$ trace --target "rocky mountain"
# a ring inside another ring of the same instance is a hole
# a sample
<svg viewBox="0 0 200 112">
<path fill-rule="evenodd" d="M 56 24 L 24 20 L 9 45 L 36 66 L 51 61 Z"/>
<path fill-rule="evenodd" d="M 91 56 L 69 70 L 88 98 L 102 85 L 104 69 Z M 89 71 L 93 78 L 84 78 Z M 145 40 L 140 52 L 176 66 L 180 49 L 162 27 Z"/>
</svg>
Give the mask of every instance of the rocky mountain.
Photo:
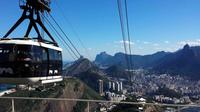
<svg viewBox="0 0 200 112">
<path fill-rule="evenodd" d="M 85 58 L 80 58 L 80 59 L 74 62 L 69 65 L 65 66 L 63 75 L 70 76 L 74 76 L 87 71 L 91 69 L 94 70 L 98 70 L 98 67 L 87 59 Z"/>
<path fill-rule="evenodd" d="M 61 98 L 80 99 L 97 99 L 101 100 L 102 99 L 97 92 L 96 92 L 81 81 L 77 79 L 73 78 L 68 78 L 56 86 L 52 87 L 47 90 L 43 91 L 33 91 L 23 90 L 19 90 L 16 92 L 5 96 L 14 97 L 29 97 L 56 98 Z M 35 100 L 15 100 L 15 111 L 18 112 L 87 112 L 87 102 L 67 101 L 55 101 Z M 10 100 L 2 99 L 0 101 L 0 112 L 10 112 L 11 110 L 11 105 Z M 98 105 L 94 103 L 90 103 L 90 110 L 92 111 L 96 111 L 98 106 Z"/>
<path fill-rule="evenodd" d="M 75 77 L 81 80 L 82 81 L 97 92 L 98 92 L 98 82 L 99 80 L 103 80 L 105 84 L 104 85 L 107 85 L 108 81 L 108 80 L 105 76 L 105 75 L 104 71 L 100 70 L 99 67 L 98 67 L 90 61 L 87 59 L 83 58 L 81 59 L 80 59 L 70 66 L 65 69 L 64 71 L 64 75 L 66 76 L 70 76 Z M 103 88 L 107 89 L 107 87 L 106 86 Z"/>
<path fill-rule="evenodd" d="M 196 46 L 197 47 L 190 47 L 189 45 L 185 45 L 184 48 L 173 53 L 167 55 L 158 61 L 154 67 L 153 68 L 154 71 L 157 71 L 163 73 L 177 74 L 180 75 L 189 76 L 194 79 L 200 79 L 200 47 Z"/>
<path fill-rule="evenodd" d="M 105 64 L 110 63 L 112 62 L 112 56 L 108 54 L 105 52 L 101 52 L 99 55 L 98 53 L 95 60 L 96 64 L 102 64 L 107 65 Z M 110 62 L 108 62 L 108 61 L 109 61 Z"/>
<path fill-rule="evenodd" d="M 189 45 L 185 45 L 183 48 L 175 52 L 163 52 L 165 51 L 158 52 L 154 54 L 141 56 L 142 55 L 128 55 L 128 56 L 132 58 L 132 62 L 134 66 L 134 69 L 141 68 L 147 69 L 151 71 L 151 72 L 162 73 L 171 73 L 169 74 L 188 76 L 194 79 L 200 79 L 200 46 L 196 46 L 190 47 Z M 104 57 L 105 55 L 105 51 L 102 56 L 101 54 L 102 54 L 101 52 L 98 56 L 98 61 L 96 58 L 95 62 L 102 66 L 106 66 L 110 67 L 114 65 L 115 66 L 119 66 L 123 68 L 128 68 L 126 67 L 125 54 L 126 56 L 128 54 L 120 53 L 116 53 L 114 56 Z M 101 59 L 101 56 L 103 58 L 103 62 Z"/>
<path fill-rule="evenodd" d="M 119 66 L 114 65 L 112 66 L 108 67 L 110 68 L 105 69 L 105 73 L 106 72 L 108 76 L 117 78 L 121 78 L 128 79 L 129 77 L 128 76 L 128 72 L 126 72 L 124 68 L 122 68 Z"/>
<path fill-rule="evenodd" d="M 148 55 L 143 55 L 145 56 L 139 55 L 129 55 L 122 53 L 117 53 L 113 56 L 111 56 L 107 54 L 104 52 L 97 55 L 95 60 L 94 62 L 98 65 L 105 66 L 109 67 L 113 65 L 117 65 L 123 68 L 127 68 L 126 66 L 125 55 L 126 55 L 130 58 L 132 58 L 132 62 L 134 66 L 134 68 L 145 68 L 152 67 L 152 65 L 154 65 L 156 61 L 160 60 L 163 57 L 168 54 L 170 53 L 168 52 L 160 51 L 162 52 L 158 52 L 154 54 Z"/>
<path fill-rule="evenodd" d="M 20 90 L 12 94 L 7 95 L 5 96 L 20 97 L 39 97 L 46 98 L 44 97 L 51 98 L 60 98 L 81 99 L 91 99 L 100 100 L 104 99 L 98 94 L 98 81 L 99 79 L 103 80 L 105 85 L 108 81 L 106 80 L 109 80 L 104 77 L 105 74 L 94 64 L 87 59 L 82 58 L 73 63 L 66 63 L 69 64 L 65 66 L 64 71 L 64 75 L 69 76 L 71 76 L 67 78 L 62 82 L 58 83 L 57 85 L 47 89 L 48 90 L 40 91 L 36 91 Z M 68 101 L 62 102 L 64 101 L 45 101 L 37 100 L 39 101 L 25 100 L 16 100 L 15 102 L 16 112 L 84 112 L 88 111 L 87 102 Z M 10 111 L 11 104 L 9 100 L 0 99 L 0 112 L 5 112 Z M 93 111 L 97 111 L 98 104 L 96 103 L 90 103 L 90 110 Z M 22 108 L 21 109 L 21 105 L 27 105 Z M 106 85 L 105 88 L 106 90 Z"/>
</svg>

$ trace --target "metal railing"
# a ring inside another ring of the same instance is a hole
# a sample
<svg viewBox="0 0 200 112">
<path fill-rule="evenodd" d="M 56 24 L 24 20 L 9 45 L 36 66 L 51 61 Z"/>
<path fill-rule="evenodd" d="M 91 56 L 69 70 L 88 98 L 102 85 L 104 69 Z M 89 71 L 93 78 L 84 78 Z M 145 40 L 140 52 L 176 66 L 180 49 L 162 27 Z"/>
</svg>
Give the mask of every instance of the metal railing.
<svg viewBox="0 0 200 112">
<path fill-rule="evenodd" d="M 11 100 L 12 112 L 15 112 L 15 100 L 38 100 L 53 101 L 70 101 L 83 102 L 87 102 L 87 112 L 90 112 L 90 103 L 107 103 L 120 104 L 124 104 L 139 105 L 154 106 L 160 106 L 164 107 L 162 106 L 169 107 L 175 107 L 177 108 L 177 112 L 180 112 L 181 110 L 181 108 L 186 107 L 196 107 L 200 108 L 200 105 L 196 104 L 168 104 L 154 103 L 150 103 L 134 102 L 128 102 L 124 101 L 122 102 L 118 101 L 114 101 L 100 100 L 83 99 L 77 99 L 61 98 L 45 98 L 29 97 L 0 97 L 0 99 L 4 99 Z"/>
</svg>

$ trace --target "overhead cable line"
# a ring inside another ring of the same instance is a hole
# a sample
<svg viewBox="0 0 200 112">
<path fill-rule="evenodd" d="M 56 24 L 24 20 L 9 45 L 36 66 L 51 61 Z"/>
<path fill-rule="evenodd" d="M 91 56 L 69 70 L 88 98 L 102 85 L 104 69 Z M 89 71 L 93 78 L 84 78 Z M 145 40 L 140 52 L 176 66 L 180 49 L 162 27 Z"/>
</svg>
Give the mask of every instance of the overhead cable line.
<svg viewBox="0 0 200 112">
<path fill-rule="evenodd" d="M 58 35 L 52 26 L 53 25 L 49 25 L 51 24 L 47 21 L 46 22 L 47 24 L 51 30 L 54 34 L 59 40 L 63 45 L 72 58 L 72 60 L 73 58 L 75 62 L 76 58 L 73 56 L 68 47 L 65 46 L 65 42 L 64 44 L 63 42 Z"/>
<path fill-rule="evenodd" d="M 124 18 L 123 19 L 122 5 L 121 0 L 117 0 L 118 7 L 118 11 L 120 19 L 121 30 L 122 34 L 123 42 L 125 54 L 125 58 L 128 69 L 129 71 L 130 69 L 130 63 L 127 51 L 126 40 L 125 30 L 124 25 L 124 20 L 123 22 Z"/>
<path fill-rule="evenodd" d="M 128 78 L 130 78 L 130 82 L 132 82 L 133 70 L 133 66 L 134 68 L 133 63 L 132 56 L 131 45 L 130 30 L 129 26 L 128 11 L 127 0 L 123 0 L 125 1 L 122 3 L 122 0 L 117 0 L 118 5 L 118 9 L 120 20 L 122 35 L 123 39 L 124 49 L 126 54 L 125 56 L 127 61 L 127 65 L 128 71 L 130 77 Z M 124 11 L 125 9 L 125 14 L 123 14 L 123 9 L 124 8 L 125 8 Z M 125 19 L 124 21 L 123 15 L 125 15 Z M 125 26 L 124 27 L 124 22 L 127 25 Z M 121 5 L 124 3 L 124 7 Z M 128 41 L 125 40 L 127 39 L 128 37 Z M 126 26 L 126 30 L 125 28 Z M 125 37 L 127 36 L 127 38 Z M 128 44 L 128 48 L 127 46 Z"/>
<path fill-rule="evenodd" d="M 71 47 L 65 40 L 61 35 L 51 23 L 45 16 L 45 19 L 51 27 L 52 29 L 53 27 L 53 29 L 60 38 L 61 41 L 64 42 L 67 47 L 64 47 L 68 50 L 67 48 L 71 49 L 69 50 L 72 51 L 68 53 L 71 55 L 71 52 L 73 53 L 72 58 L 73 56 L 74 55 L 78 60 L 79 57 L 74 51 Z M 75 57 L 74 59 L 76 60 Z"/>
<path fill-rule="evenodd" d="M 53 27 L 53 29 L 60 38 L 65 44 L 66 46 L 67 44 L 67 46 L 74 55 L 76 58 L 80 58 L 79 57 L 70 46 L 61 35 L 51 23 L 44 15 L 44 18 L 51 27 L 52 29 Z"/>
<path fill-rule="evenodd" d="M 80 38 L 80 37 L 76 31 L 73 26 L 70 22 L 68 18 L 66 16 L 62 8 L 63 7 L 59 7 L 61 6 L 56 2 L 58 1 L 55 1 L 55 4 L 60 11 L 62 16 L 63 16 L 65 22 L 68 23 L 69 27 L 70 26 L 72 31 L 80 44 L 85 51 L 89 58 L 91 58 L 91 56 L 88 50 L 81 39 Z"/>
<path fill-rule="evenodd" d="M 129 46 L 129 50 L 130 58 L 129 57 L 130 61 L 130 69 L 133 69 L 134 65 L 133 67 L 133 63 L 132 60 L 133 62 L 132 57 L 131 44 L 130 31 L 129 24 L 128 11 L 127 0 L 125 0 L 125 10 L 126 14 L 125 12 L 126 17 L 126 21 L 127 25 L 126 23 L 127 29 L 127 33 L 128 39 L 129 43 L 128 41 Z M 131 78 L 132 80 L 132 77 Z"/>
<path fill-rule="evenodd" d="M 64 35 L 73 48 L 78 54 L 80 57 L 82 56 L 78 50 L 77 49 L 69 38 L 60 26 L 57 22 L 53 17 L 51 14 L 49 14 L 51 18 L 58 27 L 60 30 Z"/>
<path fill-rule="evenodd" d="M 60 38 L 55 32 L 53 29 L 52 27 L 51 29 L 51 27 L 48 23 L 46 24 L 50 27 L 51 31 L 53 31 L 53 32 L 59 40 L 63 45 L 67 51 L 68 54 L 69 52 L 69 54 L 74 61 L 76 61 L 77 60 L 70 51 L 68 47 L 67 48 L 64 42 L 63 44 L 63 42 Z"/>
</svg>

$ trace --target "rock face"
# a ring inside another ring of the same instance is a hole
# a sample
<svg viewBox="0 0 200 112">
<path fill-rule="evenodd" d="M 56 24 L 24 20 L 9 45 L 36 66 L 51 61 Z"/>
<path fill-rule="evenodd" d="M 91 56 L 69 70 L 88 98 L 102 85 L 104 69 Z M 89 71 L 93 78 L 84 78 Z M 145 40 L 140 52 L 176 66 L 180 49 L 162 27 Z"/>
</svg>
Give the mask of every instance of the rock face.
<svg viewBox="0 0 200 112">
<path fill-rule="evenodd" d="M 126 70 L 124 69 L 119 66 L 114 65 L 110 67 L 106 69 L 105 68 L 105 72 L 106 72 L 108 76 L 117 78 L 121 78 L 128 79 L 129 77 L 127 76 L 129 76 L 128 72 L 124 71 Z"/>
<path fill-rule="evenodd" d="M 158 61 L 160 62 L 156 63 L 156 64 L 153 69 L 155 70 L 153 71 L 158 71 L 163 73 L 167 73 L 174 74 L 182 75 L 190 77 L 194 79 L 200 79 L 200 68 L 199 70 L 200 64 L 200 47 L 190 47 L 189 45 L 185 45 L 184 48 L 176 52 L 170 54 L 162 58 L 163 59 Z"/>
<path fill-rule="evenodd" d="M 73 79 L 66 79 L 63 83 L 62 82 L 63 86 L 60 86 L 58 85 L 45 91 L 19 91 L 15 93 L 9 95 L 7 96 L 26 97 L 38 97 L 57 98 L 63 98 L 78 99 L 82 98 L 87 99 L 101 99 L 101 97 L 93 90 L 86 85 L 81 81 L 77 79 L 71 78 Z M 52 101 L 28 100 L 16 100 L 15 103 L 15 108 L 16 112 L 86 112 L 87 108 L 87 102 L 66 101 Z M 0 100 L 0 112 L 6 112 L 10 110 L 11 105 L 10 100 Z M 97 105 L 92 103 L 91 102 L 90 109 L 91 110 L 95 110 L 97 107 Z"/>
<path fill-rule="evenodd" d="M 39 105 L 40 109 L 39 111 L 38 110 L 34 111 L 35 109 L 31 110 L 34 112 L 38 112 L 40 111 L 41 112 L 74 112 L 73 110 L 77 103 L 76 101 L 51 101 L 47 102 L 43 101 L 45 102 L 41 102 L 41 105 Z M 63 88 L 62 92 L 63 92 L 59 97 L 59 98 L 63 98 L 78 99 L 82 97 L 84 92 L 85 87 L 83 86 L 86 86 L 82 83 L 76 82 L 69 81 L 71 82 L 67 82 L 65 88 Z"/>
<path fill-rule="evenodd" d="M 127 56 L 132 59 L 133 67 L 136 68 L 145 68 L 152 67 L 152 66 L 155 62 L 163 57 L 168 54 L 170 53 L 162 51 L 151 55 L 143 55 L 145 56 L 139 55 L 129 55 L 122 53 L 117 53 L 113 56 L 105 56 L 105 53 L 101 53 L 98 55 L 96 57 L 95 61 L 94 61 L 97 65 L 111 67 L 109 66 L 117 65 L 123 68 L 127 68 L 126 63 L 125 56 Z"/>
<path fill-rule="evenodd" d="M 153 72 L 162 73 L 169 73 L 173 75 L 181 75 L 185 76 L 190 77 L 193 79 L 200 79 L 200 46 L 197 46 L 191 47 L 187 44 L 183 47 L 184 48 L 172 53 L 162 51 L 151 55 L 143 55 L 145 56 L 137 55 L 127 55 L 132 58 L 133 68 L 136 69 L 140 68 L 147 69 Z M 108 66 L 110 67 L 114 65 L 115 66 L 119 66 L 123 68 L 127 68 L 126 66 L 125 55 L 127 54 L 120 53 L 116 53 L 115 55 L 105 59 L 109 60 L 107 61 L 106 62 L 104 57 L 102 62 L 101 57 L 101 55 L 98 55 L 98 61 L 96 58 L 95 62 L 102 66 Z"/>
<path fill-rule="evenodd" d="M 108 83 L 107 79 L 108 80 L 105 76 L 105 75 L 104 71 L 101 70 L 94 64 L 87 59 L 80 59 L 73 64 L 64 70 L 65 72 L 64 76 L 65 75 L 68 76 L 72 76 L 77 78 L 84 82 L 86 84 L 90 87 L 97 92 L 98 92 L 98 83 L 99 79 L 103 80 L 106 86 L 107 82 Z M 105 90 L 107 87 L 105 86 Z"/>
<path fill-rule="evenodd" d="M 96 65 L 95 65 L 87 59 L 80 59 L 78 60 L 72 64 L 68 67 L 64 69 L 64 75 L 69 76 L 74 76 L 83 72 L 85 72 L 91 69 L 98 69 Z"/>
<path fill-rule="evenodd" d="M 96 56 L 95 62 L 98 62 L 95 64 L 99 64 L 97 63 L 101 64 L 106 63 L 104 64 L 109 63 L 106 61 L 111 61 L 112 56 L 106 53 L 106 52 L 102 52 Z"/>
<path fill-rule="evenodd" d="M 74 78 L 70 78 L 66 79 L 61 83 L 56 86 L 49 89 L 45 91 L 19 91 L 15 93 L 11 94 L 11 96 L 22 97 L 40 97 L 45 98 L 43 97 L 52 98 L 60 98 L 81 99 L 96 99 L 94 100 L 102 99 L 96 91 L 98 91 L 98 81 L 99 79 L 106 80 L 103 76 L 104 74 L 99 68 L 87 59 L 82 58 L 71 64 L 64 69 L 64 75 L 71 76 Z M 20 100 L 16 101 L 15 102 L 16 112 L 85 112 L 88 110 L 87 107 L 87 102 L 65 101 L 40 101 L 24 100 L 18 101 Z M 9 110 L 11 106 L 10 100 L 8 101 L 1 101 L 0 99 L 0 112 L 5 112 Z M 94 112 L 97 107 L 97 103 L 90 103 L 90 110 Z M 22 105 L 27 105 L 22 108 L 21 104 Z M 109 81 L 105 81 L 105 83 L 107 82 Z"/>
</svg>

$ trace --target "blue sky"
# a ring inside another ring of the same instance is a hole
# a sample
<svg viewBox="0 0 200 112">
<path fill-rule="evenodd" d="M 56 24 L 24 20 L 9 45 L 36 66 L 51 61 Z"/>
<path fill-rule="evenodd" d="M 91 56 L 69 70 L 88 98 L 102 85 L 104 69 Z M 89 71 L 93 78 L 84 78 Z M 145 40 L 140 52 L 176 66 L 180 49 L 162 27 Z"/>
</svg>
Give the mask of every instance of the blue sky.
<svg viewBox="0 0 200 112">
<path fill-rule="evenodd" d="M 133 53 L 142 55 L 154 53 L 154 52 L 163 50 L 166 51 L 175 51 L 181 48 L 184 44 L 188 43 L 191 45 L 200 45 L 200 0 L 127 0 L 128 4 L 129 19 L 130 25 L 131 42 Z M 117 52 L 123 52 L 122 39 L 118 14 L 117 9 L 117 0 L 57 0 L 52 2 L 51 6 L 52 10 L 52 14 L 77 47 L 80 52 L 85 56 L 93 60 L 98 53 L 104 51 L 112 55 Z M 0 36 L 1 38 L 12 25 L 21 15 L 21 11 L 18 6 L 18 0 L 2 0 L 0 7 Z M 23 35 L 22 29 L 26 29 L 26 22 L 10 36 L 15 37 L 19 37 Z M 64 60 L 72 60 L 68 53 L 64 51 Z M 76 37 L 80 38 L 87 49 L 87 53 L 83 48 Z M 60 6 L 62 8 L 61 10 L 56 6 Z M 62 13 L 66 16 L 64 18 Z M 67 21 L 65 20 L 67 17 Z"/>
</svg>

